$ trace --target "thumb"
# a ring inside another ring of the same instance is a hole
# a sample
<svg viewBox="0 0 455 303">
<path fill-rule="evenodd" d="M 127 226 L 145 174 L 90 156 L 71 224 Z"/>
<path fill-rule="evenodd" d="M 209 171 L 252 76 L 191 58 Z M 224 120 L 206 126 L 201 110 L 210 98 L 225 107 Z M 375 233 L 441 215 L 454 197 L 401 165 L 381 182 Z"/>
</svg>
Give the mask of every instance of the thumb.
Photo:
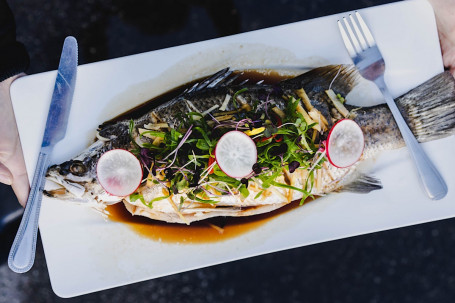
<svg viewBox="0 0 455 303">
<path fill-rule="evenodd" d="M 13 180 L 13 176 L 9 169 L 4 165 L 1 162 L 0 164 L 0 183 L 3 183 L 7 185 L 11 185 Z"/>
</svg>

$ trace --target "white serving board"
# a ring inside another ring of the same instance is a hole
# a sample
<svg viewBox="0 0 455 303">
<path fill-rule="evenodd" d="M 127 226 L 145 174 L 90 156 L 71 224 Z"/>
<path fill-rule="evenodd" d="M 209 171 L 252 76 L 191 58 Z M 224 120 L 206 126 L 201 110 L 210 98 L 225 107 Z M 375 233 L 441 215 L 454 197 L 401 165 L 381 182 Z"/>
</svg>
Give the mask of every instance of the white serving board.
<svg viewBox="0 0 455 303">
<path fill-rule="evenodd" d="M 455 162 L 450 160 L 455 146 L 454 136 L 423 145 L 448 183 L 449 193 L 445 199 L 436 202 L 427 199 L 418 182 L 415 170 L 405 149 L 385 153 L 375 161 L 373 171 L 383 181 L 384 189 L 364 195 L 346 193 L 334 194 L 274 218 L 260 228 L 235 238 L 218 243 L 186 245 L 156 242 L 140 236 L 121 223 L 107 222 L 92 210 L 60 201 L 44 198 L 40 218 L 40 230 L 53 290 L 61 297 L 71 297 L 95 291 L 225 262 L 290 248 L 455 216 Z M 71 158 L 90 144 L 100 123 L 176 86 L 216 71 L 226 66 L 239 67 L 280 64 L 317 66 L 326 64 L 351 63 L 337 29 L 336 21 L 340 14 L 217 39 L 90 64 L 79 66 L 75 93 L 66 136 L 55 148 L 51 163 L 58 163 Z M 359 10 L 376 38 L 387 64 L 386 79 L 393 94 L 397 96 L 441 72 L 443 68 L 433 11 L 427 2 L 415 0 Z M 29 176 L 33 175 L 54 84 L 56 71 L 22 77 L 12 84 L 11 94 Z"/>
</svg>

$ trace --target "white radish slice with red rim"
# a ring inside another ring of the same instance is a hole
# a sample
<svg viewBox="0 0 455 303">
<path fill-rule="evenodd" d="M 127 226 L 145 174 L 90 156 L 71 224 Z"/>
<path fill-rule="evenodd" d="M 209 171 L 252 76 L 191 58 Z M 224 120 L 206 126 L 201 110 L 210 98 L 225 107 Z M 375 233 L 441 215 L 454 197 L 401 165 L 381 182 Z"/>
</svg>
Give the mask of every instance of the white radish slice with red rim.
<svg viewBox="0 0 455 303">
<path fill-rule="evenodd" d="M 239 131 L 230 131 L 222 136 L 218 142 L 215 149 L 215 158 L 218 165 L 225 174 L 233 178 L 242 178 L 247 176 L 252 173 L 252 167 L 257 161 L 257 150 L 255 142 L 250 137 L 244 133 Z"/>
<path fill-rule="evenodd" d="M 143 174 L 141 165 L 138 159 L 129 151 L 121 149 L 115 149 L 106 152 L 99 158 L 97 165 L 97 177 L 100 184 L 109 194 L 122 197 L 132 194 L 139 186 L 142 180 Z"/>
<path fill-rule="evenodd" d="M 339 168 L 346 168 L 356 163 L 360 158 L 364 149 L 364 135 L 359 125 L 355 121 L 348 119 L 344 119 L 337 122 L 330 131 L 327 140 L 326 151 L 328 159 L 331 164 Z"/>
</svg>

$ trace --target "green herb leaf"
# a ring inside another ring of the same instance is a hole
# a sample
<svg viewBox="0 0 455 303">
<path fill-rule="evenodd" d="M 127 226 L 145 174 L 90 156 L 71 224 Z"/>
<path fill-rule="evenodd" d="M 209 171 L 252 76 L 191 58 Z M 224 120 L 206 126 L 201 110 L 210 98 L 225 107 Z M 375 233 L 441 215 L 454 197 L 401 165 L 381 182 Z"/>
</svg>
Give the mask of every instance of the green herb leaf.
<svg viewBox="0 0 455 303">
<path fill-rule="evenodd" d="M 233 99 L 233 103 L 236 108 L 238 108 L 239 107 L 237 101 L 237 99 L 236 99 L 238 95 L 248 90 L 248 88 L 244 88 L 239 90 L 234 94 L 232 101 Z"/>
<path fill-rule="evenodd" d="M 169 195 L 157 197 L 146 203 L 143 203 L 150 208 L 153 208 L 153 202 L 154 202 L 166 199 L 170 197 L 170 193 Z"/>
<path fill-rule="evenodd" d="M 206 151 L 210 149 L 210 147 L 204 139 L 198 139 L 196 145 L 196 147 L 200 149 L 201 150 L 202 150 Z"/>
<path fill-rule="evenodd" d="M 138 193 L 134 193 L 129 196 L 130 201 L 133 202 L 137 201 L 139 198 L 141 202 L 145 204 L 145 201 L 143 195 L 142 195 Z"/>
<path fill-rule="evenodd" d="M 342 103 L 344 103 L 345 102 L 345 98 L 342 97 L 341 94 L 338 93 L 336 96 L 338 100 Z"/>
<path fill-rule="evenodd" d="M 200 133 L 203 137 L 206 143 L 209 147 L 212 147 L 212 143 L 210 139 L 207 134 L 207 132 L 200 127 L 195 127 L 194 129 Z"/>
<path fill-rule="evenodd" d="M 182 134 L 176 130 L 175 129 L 171 129 L 170 134 L 170 138 L 172 142 L 178 143 L 178 139 L 184 135 Z"/>
<path fill-rule="evenodd" d="M 179 192 L 186 188 L 188 188 L 189 183 L 188 182 L 185 178 L 181 178 L 183 179 L 181 180 L 176 183 L 177 189 Z"/>
<path fill-rule="evenodd" d="M 219 202 L 214 200 L 208 199 L 202 199 L 196 196 L 194 193 L 190 192 L 188 194 L 187 192 L 187 197 L 192 200 L 202 203 L 208 203 L 213 204 L 211 203 L 216 203 Z"/>
<path fill-rule="evenodd" d="M 179 212 L 183 206 L 183 205 L 185 201 L 185 198 L 184 200 L 183 196 L 180 197 L 180 202 L 178 208 Z"/>
<path fill-rule="evenodd" d="M 129 131 L 130 139 L 134 146 L 135 146 L 140 149 L 140 147 L 136 142 L 134 139 L 133 135 L 134 129 L 134 121 L 132 118 L 129 123 Z"/>
<path fill-rule="evenodd" d="M 241 182 L 236 179 L 232 178 L 228 176 L 220 176 L 213 174 L 209 178 L 215 181 L 225 182 L 233 187 L 237 187 L 240 183 Z"/>
<path fill-rule="evenodd" d="M 244 198 L 247 198 L 248 197 L 250 193 L 245 184 L 242 184 L 239 189 L 239 191 Z"/>
<path fill-rule="evenodd" d="M 154 150 L 161 150 L 162 148 L 158 146 L 156 146 L 150 143 L 142 143 L 142 147 L 145 148 L 151 149 Z"/>
<path fill-rule="evenodd" d="M 256 195 L 254 198 L 255 199 L 259 198 L 262 194 L 264 191 L 265 190 L 262 190 L 257 194 Z"/>
<path fill-rule="evenodd" d="M 294 190 L 301 192 L 305 194 L 308 193 L 303 189 L 302 189 L 289 185 L 283 183 L 275 182 L 277 181 L 272 181 L 271 184 L 275 186 Z"/>
<path fill-rule="evenodd" d="M 270 137 L 278 131 L 278 128 L 275 126 L 270 124 L 266 126 L 263 134 L 265 135 L 263 136 L 267 138 Z"/>
<path fill-rule="evenodd" d="M 142 137 L 143 136 L 146 134 L 150 134 L 151 136 L 164 138 L 166 134 L 167 133 L 156 131 L 151 130 L 149 131 L 142 132 L 140 136 Z"/>
<path fill-rule="evenodd" d="M 142 195 L 138 193 L 134 193 L 129 196 L 129 197 L 132 202 L 134 202 L 138 200 L 138 199 L 146 206 L 150 208 L 153 208 L 153 202 L 165 199 L 170 197 L 170 195 L 157 197 L 148 202 L 144 199 L 143 195 Z"/>
</svg>

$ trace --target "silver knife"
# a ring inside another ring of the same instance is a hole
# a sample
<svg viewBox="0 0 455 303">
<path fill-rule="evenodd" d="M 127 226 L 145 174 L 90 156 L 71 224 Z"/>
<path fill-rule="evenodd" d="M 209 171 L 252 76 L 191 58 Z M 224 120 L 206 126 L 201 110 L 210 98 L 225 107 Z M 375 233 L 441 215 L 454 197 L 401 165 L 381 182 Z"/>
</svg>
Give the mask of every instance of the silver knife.
<svg viewBox="0 0 455 303">
<path fill-rule="evenodd" d="M 26 272 L 33 266 L 35 255 L 39 216 L 46 170 L 47 171 L 52 151 L 56 143 L 63 139 L 65 135 L 67 127 L 67 123 L 72 101 L 75 85 L 77 69 L 77 42 L 75 38 L 70 36 L 65 39 L 62 51 L 58 70 L 48 115 L 42 143 L 32 183 L 30 192 L 22 219 L 8 258 L 8 264 L 11 270 L 18 273 L 22 273 Z"/>
</svg>

